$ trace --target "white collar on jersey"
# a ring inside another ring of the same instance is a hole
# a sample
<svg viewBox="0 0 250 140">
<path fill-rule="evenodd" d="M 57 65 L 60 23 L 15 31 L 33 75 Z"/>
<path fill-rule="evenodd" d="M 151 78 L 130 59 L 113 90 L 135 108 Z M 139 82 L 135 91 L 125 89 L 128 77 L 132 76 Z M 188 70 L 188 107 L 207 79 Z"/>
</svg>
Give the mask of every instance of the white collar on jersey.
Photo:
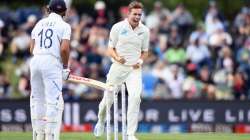
<svg viewBox="0 0 250 140">
<path fill-rule="evenodd" d="M 125 19 L 124 19 L 128 26 L 129 27 L 132 29 L 132 28 L 127 18 Z M 134 29 L 139 28 L 142 26 L 142 22 L 140 21 L 139 20 L 139 25 Z"/>
<path fill-rule="evenodd" d="M 57 18 L 62 19 L 62 16 L 53 12 L 49 14 L 49 17 Z"/>
</svg>

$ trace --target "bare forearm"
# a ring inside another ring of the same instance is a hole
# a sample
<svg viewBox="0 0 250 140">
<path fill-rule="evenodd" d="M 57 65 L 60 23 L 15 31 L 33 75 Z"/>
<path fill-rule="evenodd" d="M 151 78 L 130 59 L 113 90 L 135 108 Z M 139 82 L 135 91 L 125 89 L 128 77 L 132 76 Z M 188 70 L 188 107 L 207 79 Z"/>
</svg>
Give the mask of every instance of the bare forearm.
<svg viewBox="0 0 250 140">
<path fill-rule="evenodd" d="M 70 52 L 69 44 L 69 40 L 64 40 L 62 43 L 61 47 L 61 51 L 60 51 L 62 62 L 64 67 L 68 67 L 69 56 Z"/>
<path fill-rule="evenodd" d="M 118 55 L 115 50 L 115 48 L 110 48 L 109 46 L 108 51 L 108 55 L 114 59 L 116 60 L 119 56 Z"/>
<path fill-rule="evenodd" d="M 68 66 L 69 54 L 69 53 L 65 51 L 61 51 L 62 61 L 64 67 L 67 67 Z"/>
<path fill-rule="evenodd" d="M 35 41 L 33 38 L 31 41 L 29 50 L 32 55 L 33 52 Z"/>
<path fill-rule="evenodd" d="M 109 47 L 108 50 L 108 55 L 114 59 L 116 61 L 122 64 L 124 64 L 126 61 L 124 58 L 119 56 L 116 51 L 115 48 L 113 48 Z"/>
</svg>

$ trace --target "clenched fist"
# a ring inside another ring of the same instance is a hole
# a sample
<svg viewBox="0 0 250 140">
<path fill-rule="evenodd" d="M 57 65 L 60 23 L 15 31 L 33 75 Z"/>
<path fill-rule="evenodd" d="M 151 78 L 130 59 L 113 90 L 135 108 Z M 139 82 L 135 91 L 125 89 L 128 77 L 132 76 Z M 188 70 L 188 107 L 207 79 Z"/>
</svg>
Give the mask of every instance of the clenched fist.
<svg viewBox="0 0 250 140">
<path fill-rule="evenodd" d="M 120 63 L 123 64 L 127 61 L 123 58 L 121 57 L 116 57 L 116 59 L 115 60 Z"/>
</svg>

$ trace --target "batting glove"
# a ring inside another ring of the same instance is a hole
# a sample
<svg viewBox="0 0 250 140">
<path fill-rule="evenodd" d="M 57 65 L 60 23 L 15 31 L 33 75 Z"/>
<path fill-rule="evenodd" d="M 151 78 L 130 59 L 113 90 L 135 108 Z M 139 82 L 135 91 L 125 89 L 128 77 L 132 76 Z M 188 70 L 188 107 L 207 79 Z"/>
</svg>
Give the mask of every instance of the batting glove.
<svg viewBox="0 0 250 140">
<path fill-rule="evenodd" d="M 67 80 L 69 77 L 70 73 L 70 69 L 66 68 L 67 69 L 63 69 L 62 74 L 62 76 L 63 80 Z"/>
</svg>

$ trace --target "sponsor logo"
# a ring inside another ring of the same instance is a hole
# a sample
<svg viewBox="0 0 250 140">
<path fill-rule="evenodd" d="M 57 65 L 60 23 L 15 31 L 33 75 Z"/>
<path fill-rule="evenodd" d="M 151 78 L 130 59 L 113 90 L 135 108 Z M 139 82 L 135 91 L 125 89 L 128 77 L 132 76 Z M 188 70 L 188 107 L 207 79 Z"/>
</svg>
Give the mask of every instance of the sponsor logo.
<svg viewBox="0 0 250 140">
<path fill-rule="evenodd" d="M 137 34 L 139 36 L 143 34 L 145 32 L 141 32 Z"/>
</svg>

